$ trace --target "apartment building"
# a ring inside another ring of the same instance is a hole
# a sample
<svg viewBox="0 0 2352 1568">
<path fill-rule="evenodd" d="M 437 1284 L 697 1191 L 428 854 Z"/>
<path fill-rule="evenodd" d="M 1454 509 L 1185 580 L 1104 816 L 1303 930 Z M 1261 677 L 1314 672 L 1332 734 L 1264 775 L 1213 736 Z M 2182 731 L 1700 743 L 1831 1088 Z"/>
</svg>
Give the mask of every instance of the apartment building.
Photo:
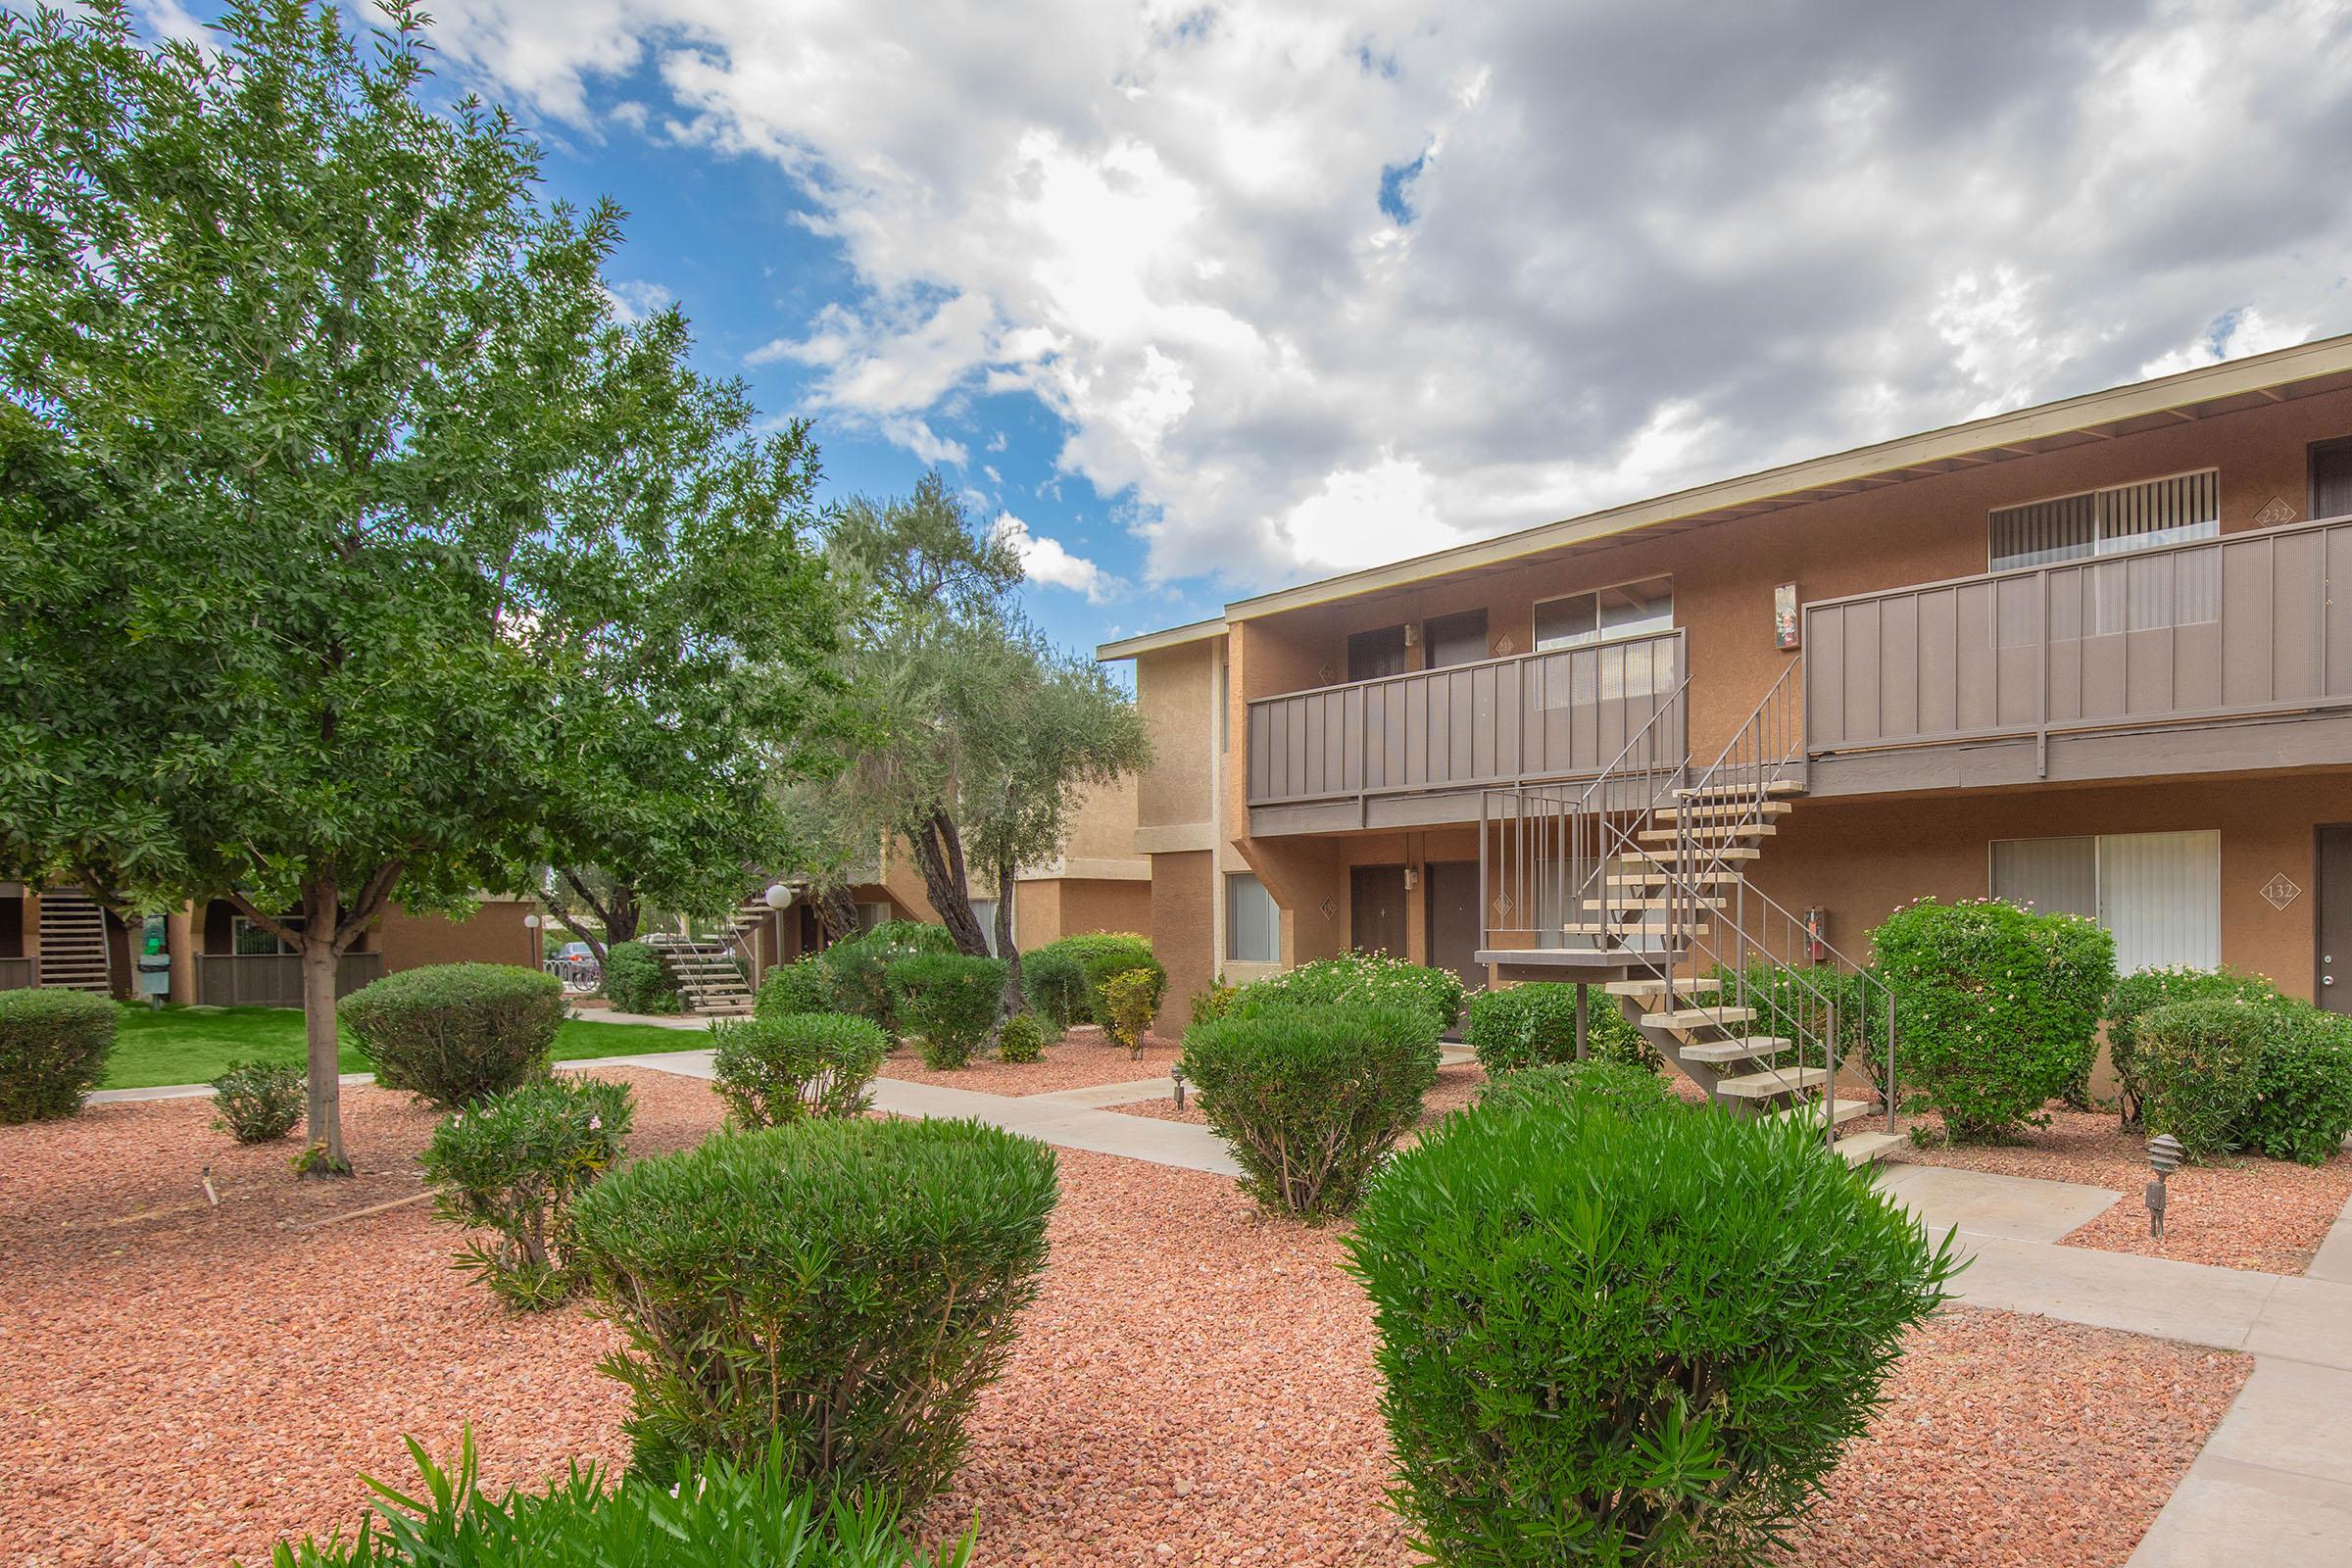
<svg viewBox="0 0 2352 1568">
<path fill-rule="evenodd" d="M 1673 839 L 1675 816 L 1706 817 L 1692 785 L 1740 769 L 1747 796 L 1737 873 L 1708 873 L 1803 921 L 1806 958 L 1864 954 L 1869 929 L 1912 898 L 1999 896 L 2097 916 L 2116 934 L 2124 965 L 2230 963 L 2338 1009 L 2352 1004 L 2352 338 L 2335 338 L 1840 453 L 1237 602 L 1216 618 L 1103 645 L 1101 659 L 1130 662 L 1159 758 L 1138 784 L 1134 851 L 1150 859 L 1151 932 L 1172 974 L 1170 1017 L 1219 973 L 1236 980 L 1351 948 L 1395 952 L 1488 982 L 1496 954 L 1592 943 L 1595 881 L 1544 891 L 1547 849 L 1527 823 L 1544 800 L 1608 816 L 1622 848 Z"/>
</svg>

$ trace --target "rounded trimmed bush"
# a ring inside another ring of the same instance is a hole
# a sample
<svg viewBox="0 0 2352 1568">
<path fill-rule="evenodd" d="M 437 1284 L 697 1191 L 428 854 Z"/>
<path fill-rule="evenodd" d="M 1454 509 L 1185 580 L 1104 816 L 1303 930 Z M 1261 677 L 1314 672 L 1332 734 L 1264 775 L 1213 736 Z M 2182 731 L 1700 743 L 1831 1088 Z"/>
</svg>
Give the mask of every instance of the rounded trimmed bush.
<svg viewBox="0 0 2352 1568">
<path fill-rule="evenodd" d="M 1009 1063 L 1033 1062 L 1042 1058 L 1045 1042 L 1045 1029 L 1033 1013 L 1019 1013 L 1005 1019 L 1000 1029 L 998 1049 L 1001 1059 Z"/>
<path fill-rule="evenodd" d="M 1030 1005 L 1057 1033 L 1065 1031 L 1074 1023 L 1089 1021 L 1088 987 L 1084 969 L 1076 956 L 1051 945 L 1021 956 L 1022 991 Z"/>
<path fill-rule="evenodd" d="M 1994 900 L 1946 904 L 1930 898 L 1898 909 L 1872 934 L 1877 970 L 1896 998 L 1898 1067 L 1923 1093 L 1956 1142 L 1989 1142 L 2007 1138 L 2022 1126 L 2047 1124 L 2043 1105 L 2085 1078 L 2097 1051 L 2097 1029 L 2115 981 L 2115 942 L 2094 920 L 2073 914 L 2039 914 Z"/>
<path fill-rule="evenodd" d="M 2341 1151 L 2345 1135 L 2352 1130 L 2352 1017 L 2323 1010 L 2297 999 L 2281 999 L 2278 1006 L 2278 1017 L 2261 1056 L 2255 1095 L 2241 1121 L 2239 1143 L 2270 1157 L 2314 1165 L 2325 1164 Z"/>
<path fill-rule="evenodd" d="M 924 1063 L 934 1068 L 959 1068 L 967 1065 L 971 1054 L 983 1045 L 999 1014 L 1006 966 L 1002 960 L 956 954 L 920 954 L 894 961 L 886 975 L 894 1012 L 906 1032 L 920 1037 Z"/>
<path fill-rule="evenodd" d="M 1597 1102 L 1630 1116 L 1684 1109 L 1684 1104 L 1657 1072 L 1623 1062 L 1596 1057 L 1522 1068 L 1490 1080 L 1480 1091 L 1476 1103 L 1480 1108 L 1495 1111 L 1516 1111 L 1534 1107 L 1554 1107 L 1572 1102 Z"/>
<path fill-rule="evenodd" d="M 852 1015 L 818 1012 L 764 1014 L 716 1025 L 713 1087 L 737 1126 L 757 1128 L 807 1118 L 860 1115 L 870 1104 L 869 1087 L 889 1050 L 889 1038 L 873 1023 Z"/>
<path fill-rule="evenodd" d="M 1452 970 L 1420 965 L 1383 954 L 1348 953 L 1305 963 L 1239 989 L 1228 1007 L 1229 1015 L 1257 1016 L 1274 1007 L 1353 1004 L 1420 1006 L 1431 1013 L 1435 1023 L 1433 1038 L 1453 1027 L 1463 1006 L 1464 989 Z"/>
<path fill-rule="evenodd" d="M 470 1230 L 491 1230 L 497 1240 L 468 1244 L 459 1264 L 515 1310 L 539 1310 L 562 1304 L 581 1284 L 570 1243 L 567 1211 L 574 1199 L 618 1162 L 633 1121 L 633 1094 L 626 1084 L 569 1074 L 544 1077 L 477 1101 L 440 1123 L 421 1158 L 426 1179 L 434 1185 L 436 1216 Z"/>
<path fill-rule="evenodd" d="M 1422 1114 L 1422 1099 L 1435 1083 L 1440 1057 L 1431 1012 L 1421 1005 L 1280 1007 L 1258 1016 L 1231 1016 L 1187 1030 L 1180 1061 L 1185 1077 L 1194 1085 L 1209 1125 L 1229 1144 L 1244 1172 L 1240 1185 L 1262 1204 L 1315 1219 L 1351 1210 L 1373 1166 Z"/>
<path fill-rule="evenodd" d="M 636 1161 L 582 1196 L 572 1210 L 574 1236 L 596 1291 L 630 1347 L 603 1364 L 631 1391 L 632 1470 L 657 1477 L 712 1454 L 748 1461 L 779 1444 L 791 1478 L 843 1492 L 873 1486 L 917 1506 L 951 1476 L 964 1445 L 963 1422 L 980 1391 L 1003 1370 L 1021 1311 L 1036 1296 L 1047 1253 L 1046 1226 L 1058 1193 L 1054 1152 L 1042 1143 L 974 1121 L 814 1119 L 710 1139 L 693 1150 Z"/>
<path fill-rule="evenodd" d="M 826 977 L 829 1010 L 855 1014 L 878 1025 L 895 1040 L 907 1030 L 897 1013 L 887 980 L 889 968 L 900 960 L 923 954 L 956 954 L 954 939 L 944 926 L 910 921 L 886 921 L 860 936 L 835 944 L 817 956 Z"/>
<path fill-rule="evenodd" d="M 1800 1126 L 1750 1122 L 1708 1111 L 1631 1117 L 1594 1099 L 1570 1096 L 1517 1109 L 1481 1108 L 1449 1117 L 1374 1178 L 1346 1246 L 1375 1307 L 1383 1407 L 1400 1478 L 1395 1500 L 1431 1555 L 1457 1568 L 1520 1568 L 1573 1561 L 1696 1564 L 1773 1561 L 1786 1528 L 1817 1495 L 1846 1447 L 1865 1434 L 1906 1331 L 1936 1308 L 1958 1266 L 1948 1242 L 1932 1248 L 1918 1222 Z"/>
<path fill-rule="evenodd" d="M 2260 1087 L 2262 1060 L 2268 1042 L 2281 1030 L 2283 1008 L 2239 997 L 2210 997 L 2153 1007 L 2137 1018 L 2138 1068 L 2144 1087 L 2143 1114 L 2149 1130 L 2178 1137 L 2190 1159 L 2203 1160 L 2237 1147 L 2239 1128 Z"/>
<path fill-rule="evenodd" d="M 238 1060 L 212 1081 L 216 1113 L 213 1125 L 244 1146 L 270 1142 L 284 1138 L 302 1121 L 306 1108 L 307 1081 L 302 1069 L 283 1063 Z"/>
<path fill-rule="evenodd" d="M 1133 933 L 1092 932 L 1067 936 L 1037 950 L 1037 955 L 1054 955 L 1049 965 L 1049 975 L 1055 977 L 1051 983 L 1061 984 L 1059 959 L 1066 957 L 1077 964 L 1083 989 L 1081 1005 L 1062 1018 L 1051 1006 L 1045 1007 L 1050 1017 L 1056 1017 L 1063 1028 L 1072 1022 L 1090 1021 L 1107 1029 L 1111 1023 L 1106 988 L 1111 977 L 1136 968 L 1158 969 L 1164 978 L 1164 970 L 1153 956 L 1149 939 Z M 1028 986 L 1026 968 L 1032 956 L 1024 956 L 1024 988 Z M 1040 1005 L 1032 992 L 1032 1005 Z"/>
<path fill-rule="evenodd" d="M 1575 1061 L 1575 986 L 1540 981 L 1477 993 L 1468 999 L 1464 1040 L 1490 1076 L 1544 1065 Z M 1605 995 L 1592 995 L 1588 1010 L 1588 1045 L 1590 1059 L 1620 1062 L 1655 1073 L 1664 1067 L 1661 1054 Z"/>
<path fill-rule="evenodd" d="M 2121 1121 L 2127 1129 L 2141 1126 L 2145 1087 L 2139 1060 L 2140 1019 L 2156 1007 L 2188 1001 L 2223 999 L 2271 1004 L 2284 1000 L 2275 986 L 2262 977 L 2227 969 L 2207 970 L 2181 966 L 2148 968 L 2120 977 L 2112 990 L 2107 1009 L 2106 1038 L 2112 1066 L 2118 1079 Z"/>
<path fill-rule="evenodd" d="M 548 1056 L 566 1009 L 560 980 L 542 971 L 509 965 L 455 963 L 405 970 L 374 981 L 339 1003 L 338 1014 L 384 1087 L 408 1091 L 437 1104 L 456 1107 L 489 1095 L 501 1094 L 546 1072 Z"/>
<path fill-rule="evenodd" d="M 760 983 L 754 1009 L 760 1016 L 783 1016 L 833 1012 L 831 980 L 820 956 L 813 956 L 771 969 Z"/>
<path fill-rule="evenodd" d="M 665 1015 L 680 1012 L 681 1003 L 675 983 L 657 951 L 644 942 L 632 941 L 610 945 L 603 967 L 603 992 L 615 1010 L 650 1015 Z"/>
<path fill-rule="evenodd" d="M 117 1004 L 106 998 L 61 987 L 0 991 L 0 1124 L 71 1117 L 80 1109 L 89 1091 L 103 1081 L 106 1060 L 115 1043 L 118 1021 Z"/>
</svg>

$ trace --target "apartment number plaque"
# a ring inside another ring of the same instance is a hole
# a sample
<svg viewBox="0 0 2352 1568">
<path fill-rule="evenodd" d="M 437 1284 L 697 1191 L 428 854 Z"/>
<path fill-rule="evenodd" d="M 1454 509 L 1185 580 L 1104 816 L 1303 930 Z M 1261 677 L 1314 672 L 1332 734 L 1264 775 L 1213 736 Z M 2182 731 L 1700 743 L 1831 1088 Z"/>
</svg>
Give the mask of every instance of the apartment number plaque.
<svg viewBox="0 0 2352 1568">
<path fill-rule="evenodd" d="M 2260 895 L 2277 909 L 2282 912 L 2292 904 L 2302 891 L 2298 885 L 2281 872 L 2273 876 L 2260 890 Z"/>
</svg>

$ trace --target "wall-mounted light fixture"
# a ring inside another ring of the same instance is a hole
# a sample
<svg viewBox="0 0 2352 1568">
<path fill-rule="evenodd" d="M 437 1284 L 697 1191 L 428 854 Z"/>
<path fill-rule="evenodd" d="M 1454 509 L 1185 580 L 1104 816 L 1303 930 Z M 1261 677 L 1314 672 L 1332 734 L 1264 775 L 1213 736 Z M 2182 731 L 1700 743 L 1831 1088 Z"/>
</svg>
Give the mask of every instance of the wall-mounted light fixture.
<svg viewBox="0 0 2352 1568">
<path fill-rule="evenodd" d="M 1403 628 L 1403 637 L 1404 645 L 1407 649 L 1419 646 L 1420 641 L 1420 627 L 1417 621 L 1407 621 Z"/>
</svg>

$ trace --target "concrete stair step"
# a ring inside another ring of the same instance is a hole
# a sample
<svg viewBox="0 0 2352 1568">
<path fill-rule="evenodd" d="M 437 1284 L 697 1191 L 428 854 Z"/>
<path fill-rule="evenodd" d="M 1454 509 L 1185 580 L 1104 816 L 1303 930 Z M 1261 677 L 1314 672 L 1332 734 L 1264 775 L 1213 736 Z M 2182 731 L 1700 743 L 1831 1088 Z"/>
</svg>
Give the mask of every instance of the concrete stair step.
<svg viewBox="0 0 2352 1568">
<path fill-rule="evenodd" d="M 1667 880 L 1676 880 L 1696 885 L 1723 886 L 1744 882 L 1743 873 L 1727 870 L 1685 870 L 1660 862 L 1650 871 L 1636 867 L 1625 874 L 1611 874 L 1604 879 L 1607 886 L 1648 887 Z"/>
<path fill-rule="evenodd" d="M 1716 1094 L 1738 1099 L 1756 1100 L 1769 1099 L 1816 1088 L 1828 1079 L 1827 1069 L 1821 1066 L 1765 1070 L 1741 1076 L 1724 1078 L 1711 1087 Z"/>
<path fill-rule="evenodd" d="M 1680 807 L 1672 806 L 1661 808 L 1653 813 L 1653 820 L 1680 822 L 1686 815 L 1694 822 L 1714 821 L 1720 823 L 1728 819 L 1750 815 L 1777 816 L 1788 814 L 1794 808 L 1787 801 L 1768 800 L 1725 805 L 1697 804 Z"/>
<path fill-rule="evenodd" d="M 1703 1042 L 1681 1047 L 1677 1053 L 1680 1057 L 1710 1064 L 1720 1064 L 1757 1059 L 1778 1054 L 1792 1045 L 1789 1039 L 1768 1036 L 1747 1036 L 1728 1040 Z"/>
<path fill-rule="evenodd" d="M 1727 799 L 1749 799 L 1761 794 L 1767 797 L 1800 796 L 1805 790 L 1804 784 L 1796 779 L 1779 778 L 1763 784 L 1760 792 L 1755 784 L 1747 782 L 1725 783 L 1676 790 L 1674 795 L 1683 800 L 1701 801 Z"/>
<path fill-rule="evenodd" d="M 1608 921 L 1604 922 L 1569 922 L 1557 928 L 1565 935 L 1609 936 L 1658 936 L 1706 937 L 1710 932 L 1706 924 L 1671 926 L 1667 923 L 1655 921 Z"/>
<path fill-rule="evenodd" d="M 1580 907 L 1588 912 L 1609 909 L 1628 910 L 1702 909 L 1713 911 L 1723 909 L 1726 902 L 1720 898 L 1696 899 L 1685 896 L 1660 895 L 1641 897 L 1596 899 L 1587 898 L 1578 901 Z"/>
<path fill-rule="evenodd" d="M 1688 977 L 1669 982 L 1663 978 L 1645 979 L 1632 979 L 1607 983 L 1604 992 L 1612 997 L 1644 999 L 1663 999 L 1671 992 L 1678 997 L 1693 997 L 1700 994 L 1720 991 L 1724 981 L 1713 977 Z"/>
<path fill-rule="evenodd" d="M 1840 1135 L 1835 1145 L 1836 1152 L 1850 1165 L 1876 1164 L 1887 1153 L 1908 1142 L 1905 1135 L 1876 1131 Z"/>
<path fill-rule="evenodd" d="M 1642 1028 L 1683 1032 L 1703 1027 L 1725 1028 L 1753 1021 L 1757 1015 L 1754 1008 L 1731 1006 L 1708 1006 L 1646 1013 L 1638 1020 Z"/>
<path fill-rule="evenodd" d="M 1673 853 L 1642 851 L 1617 857 L 1612 862 L 1612 868 L 1637 871 L 1655 868 L 1679 873 L 1711 868 L 1720 863 L 1750 861 L 1760 858 L 1763 851 L 1754 847 L 1739 846 L 1710 847 L 1694 844 L 1689 857 Z"/>
<path fill-rule="evenodd" d="M 1801 1120 L 1816 1127 L 1832 1124 L 1841 1125 L 1867 1114 L 1877 1108 L 1873 1102 L 1858 1100 L 1838 1100 L 1827 1102 L 1809 1099 L 1801 1103 L 1774 1112 L 1773 1119 Z M 1809 1069 L 1818 1073 L 1823 1069 Z"/>
<path fill-rule="evenodd" d="M 1777 828 L 1769 823 L 1748 822 L 1736 825 L 1711 827 L 1693 826 L 1688 835 L 1692 845 L 1702 847 L 1739 840 L 1776 836 Z M 1645 829 L 1635 835 L 1640 842 L 1669 844 L 1677 843 L 1683 836 L 1675 830 Z"/>
</svg>

